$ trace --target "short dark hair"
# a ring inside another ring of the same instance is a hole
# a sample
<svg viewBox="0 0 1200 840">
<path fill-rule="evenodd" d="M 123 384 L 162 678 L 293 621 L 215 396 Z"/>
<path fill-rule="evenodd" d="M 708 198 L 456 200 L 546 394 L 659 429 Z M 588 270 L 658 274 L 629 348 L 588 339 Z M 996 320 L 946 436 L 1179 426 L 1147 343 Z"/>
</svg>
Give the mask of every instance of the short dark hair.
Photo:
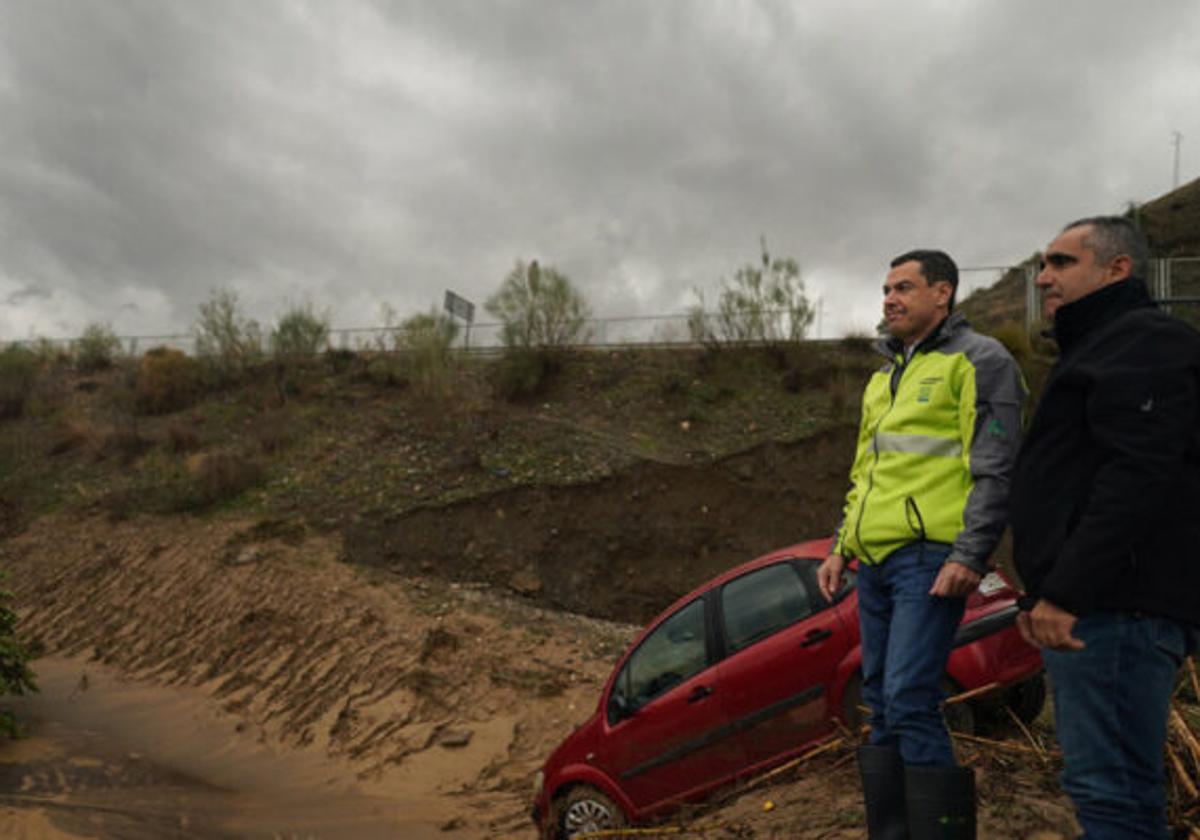
<svg viewBox="0 0 1200 840">
<path fill-rule="evenodd" d="M 1092 251 L 1097 262 L 1107 264 L 1117 257 L 1122 255 L 1129 256 L 1132 262 L 1131 276 L 1144 280 L 1147 278 L 1149 259 L 1149 247 L 1146 237 L 1131 220 L 1118 216 L 1096 216 L 1077 220 L 1065 226 L 1063 232 L 1079 227 L 1088 226 L 1092 228 L 1083 241 L 1084 246 Z"/>
<path fill-rule="evenodd" d="M 958 284 L 958 269 L 953 259 L 942 250 L 918 249 L 907 252 L 896 257 L 890 262 L 890 268 L 895 268 L 904 263 L 912 261 L 919 262 L 921 273 L 930 285 L 934 282 L 946 282 L 950 284 L 952 289 L 948 310 L 953 312 Z"/>
</svg>

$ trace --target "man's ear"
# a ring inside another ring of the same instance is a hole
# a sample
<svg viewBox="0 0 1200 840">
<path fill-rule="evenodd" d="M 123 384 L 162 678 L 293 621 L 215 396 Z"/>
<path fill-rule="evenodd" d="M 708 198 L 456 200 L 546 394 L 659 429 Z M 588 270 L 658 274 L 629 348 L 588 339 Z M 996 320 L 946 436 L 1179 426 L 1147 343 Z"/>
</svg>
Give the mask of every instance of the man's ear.
<svg viewBox="0 0 1200 840">
<path fill-rule="evenodd" d="M 934 287 L 938 292 L 937 300 L 939 305 L 945 305 L 948 309 L 950 300 L 953 295 L 954 289 L 953 285 L 948 281 L 940 280 L 933 283 Z"/>
<path fill-rule="evenodd" d="M 1132 258 L 1128 255 L 1122 254 L 1114 258 L 1109 264 L 1105 272 L 1105 280 L 1108 282 L 1114 282 L 1125 279 L 1131 276 L 1133 265 Z"/>
</svg>

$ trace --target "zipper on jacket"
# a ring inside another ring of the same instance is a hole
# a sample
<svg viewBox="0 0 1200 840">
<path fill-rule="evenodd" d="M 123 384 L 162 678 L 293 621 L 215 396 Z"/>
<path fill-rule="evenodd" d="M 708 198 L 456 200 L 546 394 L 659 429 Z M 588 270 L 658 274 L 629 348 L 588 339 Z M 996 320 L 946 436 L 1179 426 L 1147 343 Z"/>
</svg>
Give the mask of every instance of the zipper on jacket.
<svg viewBox="0 0 1200 840">
<path fill-rule="evenodd" d="M 861 524 L 865 511 L 867 500 L 874 485 L 874 472 L 877 467 L 879 459 L 879 454 L 877 434 L 884 421 L 894 407 L 900 380 L 911 361 L 916 357 L 916 347 L 913 354 L 904 358 L 889 375 L 889 383 L 890 401 L 888 409 L 877 423 L 872 433 L 872 449 L 874 456 L 874 462 L 868 476 L 868 485 L 859 507 L 859 512 L 855 526 L 855 535 L 859 545 L 868 563 L 875 565 L 875 561 L 865 547 L 861 535 Z"/>
</svg>

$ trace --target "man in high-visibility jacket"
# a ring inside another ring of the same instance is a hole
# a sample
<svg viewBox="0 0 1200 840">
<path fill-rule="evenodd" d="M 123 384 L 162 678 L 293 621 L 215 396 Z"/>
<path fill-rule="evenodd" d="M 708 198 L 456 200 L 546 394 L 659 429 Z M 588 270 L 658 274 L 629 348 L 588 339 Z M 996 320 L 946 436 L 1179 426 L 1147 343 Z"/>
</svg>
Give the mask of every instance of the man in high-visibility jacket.
<svg viewBox="0 0 1200 840">
<path fill-rule="evenodd" d="M 859 755 L 870 838 L 975 837 L 974 774 L 957 766 L 940 709 L 942 677 L 967 595 L 977 587 L 1006 525 L 1009 477 L 1017 454 L 1025 390 L 1018 365 L 998 341 L 974 332 L 961 314 L 952 314 L 958 278 L 956 263 L 942 251 L 918 250 L 894 258 L 883 287 L 883 311 L 890 338 L 879 345 L 888 362 L 870 378 L 864 393 L 857 451 L 851 472 L 852 484 L 832 551 L 818 569 L 822 593 L 831 600 L 839 590 L 847 558 L 859 559 L 857 583 L 862 647 L 862 698 L 870 710 L 871 735 Z"/>
</svg>

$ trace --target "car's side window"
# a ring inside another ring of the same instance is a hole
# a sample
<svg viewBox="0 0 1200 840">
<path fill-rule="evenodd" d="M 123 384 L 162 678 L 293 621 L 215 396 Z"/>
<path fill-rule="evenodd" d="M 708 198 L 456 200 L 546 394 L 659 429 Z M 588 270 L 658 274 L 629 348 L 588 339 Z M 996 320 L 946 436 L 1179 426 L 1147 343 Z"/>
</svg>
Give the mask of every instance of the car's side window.
<svg viewBox="0 0 1200 840">
<path fill-rule="evenodd" d="M 813 610 L 808 591 L 793 563 L 781 562 L 747 574 L 726 584 L 720 592 L 726 642 L 731 653 L 740 650 L 810 615 Z"/>
<path fill-rule="evenodd" d="M 701 598 L 683 607 L 665 621 L 643 641 L 629 658 L 616 682 L 610 702 L 609 715 L 610 723 L 624 717 L 675 685 L 702 671 L 708 664 L 705 624 L 705 605 Z"/>
</svg>

